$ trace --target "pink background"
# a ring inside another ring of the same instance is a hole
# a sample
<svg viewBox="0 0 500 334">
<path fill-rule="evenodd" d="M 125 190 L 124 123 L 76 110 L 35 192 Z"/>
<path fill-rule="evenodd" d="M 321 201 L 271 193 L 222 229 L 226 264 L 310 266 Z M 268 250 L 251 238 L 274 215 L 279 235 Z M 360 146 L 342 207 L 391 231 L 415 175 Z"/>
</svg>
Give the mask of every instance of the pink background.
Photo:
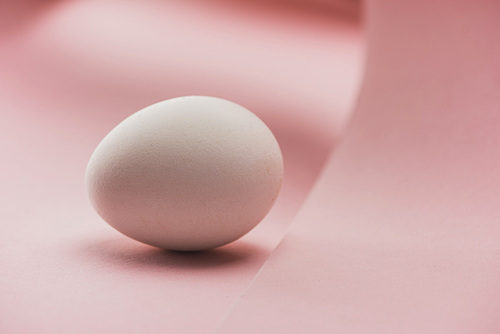
<svg viewBox="0 0 500 334">
<path fill-rule="evenodd" d="M 350 13 L 357 9 L 348 2 L 337 4 L 346 11 L 341 15 L 321 1 L 312 4 L 271 2 L 183 1 L 41 1 L 1 2 L 0 10 L 0 139 L 2 200 L 0 208 L 3 230 L 0 242 L 0 333 L 144 333 L 188 333 L 213 332 L 247 286 L 282 236 L 309 190 L 340 133 L 355 95 L 361 64 L 361 42 L 359 25 Z M 105 224 L 91 208 L 86 197 L 83 180 L 86 164 L 95 146 L 109 130 L 128 115 L 150 104 L 173 97 L 193 94 L 217 96 L 237 102 L 258 114 L 273 130 L 282 147 L 286 166 L 285 182 L 278 202 L 270 214 L 254 231 L 235 243 L 213 251 L 199 254 L 183 254 L 161 251 L 126 238 Z"/>
<path fill-rule="evenodd" d="M 362 70 L 363 46 L 355 5 L 347 1 L 238 1 L 76 1 L 1 3 L 0 80 L 0 153 L 3 158 L 1 218 L 4 229 L 0 242 L 0 328 L 2 333 L 122 332 L 127 333 L 497 333 L 500 327 L 500 173 L 500 2 L 464 0 L 406 0 L 366 1 L 367 54 L 360 94 L 356 98 Z M 122 119 L 149 104 L 172 97 L 191 94 L 211 95 L 234 100 L 258 114 L 275 132 L 285 157 L 285 185 L 274 210 L 256 229 L 235 243 L 206 253 L 183 254 L 163 251 L 127 239 L 101 221 L 89 206 L 82 183 L 90 153 L 105 134 Z M 351 109 L 355 109 L 348 127 L 343 129 Z"/>
</svg>

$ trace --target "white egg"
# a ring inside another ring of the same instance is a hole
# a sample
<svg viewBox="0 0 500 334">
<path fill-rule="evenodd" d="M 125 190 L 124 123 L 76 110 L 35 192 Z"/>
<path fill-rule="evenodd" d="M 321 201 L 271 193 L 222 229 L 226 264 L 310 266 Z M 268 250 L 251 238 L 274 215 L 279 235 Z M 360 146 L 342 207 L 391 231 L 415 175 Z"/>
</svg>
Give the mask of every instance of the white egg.
<svg viewBox="0 0 500 334">
<path fill-rule="evenodd" d="M 113 129 L 96 148 L 90 159 L 86 174 L 86 185 L 90 201 L 97 212 L 107 223 L 122 233 L 141 242 L 162 248 L 187 251 L 208 249 L 224 245 L 241 237 L 257 225 L 266 215 L 274 204 L 281 186 L 283 175 L 283 161 L 279 146 L 271 131 L 255 114 L 235 103 L 219 98 L 200 96 L 190 96 L 171 99 L 147 107 L 130 116 Z"/>
</svg>

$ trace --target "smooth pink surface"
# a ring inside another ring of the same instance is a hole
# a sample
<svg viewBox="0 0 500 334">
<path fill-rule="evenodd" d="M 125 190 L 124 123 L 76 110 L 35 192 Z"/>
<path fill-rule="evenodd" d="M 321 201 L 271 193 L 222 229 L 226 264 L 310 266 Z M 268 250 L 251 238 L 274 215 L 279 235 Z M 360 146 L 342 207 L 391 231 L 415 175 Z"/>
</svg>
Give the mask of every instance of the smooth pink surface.
<svg viewBox="0 0 500 334">
<path fill-rule="evenodd" d="M 2 158 L 1 212 L 3 231 L 0 241 L 0 333 L 144 333 L 201 333 L 213 331 L 241 294 L 279 240 L 315 179 L 340 131 L 355 92 L 360 55 L 359 28 L 328 13 L 277 6 L 268 8 L 264 3 L 245 3 L 224 7 L 223 2 L 193 1 L 51 1 L 4 2 L 1 6 L 19 6 L 1 11 L 0 70 L 0 151 Z M 93 211 L 85 195 L 83 179 L 86 165 L 93 149 L 110 129 L 131 113 L 160 100 L 189 94 L 212 95 L 235 101 L 258 114 L 274 131 L 282 147 L 285 161 L 285 182 L 276 206 L 261 225 L 240 241 L 212 252 L 197 254 L 168 253 L 130 240 L 107 226 Z"/>
<path fill-rule="evenodd" d="M 368 2 L 368 59 L 365 78 L 358 105 L 342 143 L 333 155 L 288 233 L 220 329 L 220 333 L 498 333 L 500 329 L 500 136 L 500 1 L 375 1 Z"/>
</svg>

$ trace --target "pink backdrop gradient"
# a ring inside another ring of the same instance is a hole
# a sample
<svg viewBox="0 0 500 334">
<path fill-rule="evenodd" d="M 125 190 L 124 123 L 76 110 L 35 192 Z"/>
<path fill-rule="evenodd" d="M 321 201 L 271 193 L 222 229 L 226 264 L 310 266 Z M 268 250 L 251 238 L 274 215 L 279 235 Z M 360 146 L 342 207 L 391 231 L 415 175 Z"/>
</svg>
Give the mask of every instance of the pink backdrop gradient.
<svg viewBox="0 0 500 334">
<path fill-rule="evenodd" d="M 368 48 L 366 71 L 357 107 L 350 125 L 287 234 L 221 327 L 218 333 L 483 333 L 488 334 L 500 332 L 500 60 L 500 1 L 448 1 L 374 0 L 368 2 L 367 14 Z"/>
<path fill-rule="evenodd" d="M 0 144 L 2 171 L 1 213 L 3 230 L 0 242 L 0 332 L 5 333 L 202 333 L 214 331 L 284 234 L 289 223 L 303 201 L 340 133 L 356 92 L 361 55 L 361 42 L 358 24 L 323 7 L 319 10 L 305 6 L 246 2 L 230 5 L 224 1 L 44 1 L 2 2 L 0 13 Z M 275 133 L 282 147 L 285 160 L 285 181 L 281 196 L 269 216 L 251 233 L 231 245 L 207 253 L 183 254 L 162 251 L 128 239 L 102 222 L 87 201 L 83 181 L 87 161 L 96 145 L 109 130 L 128 115 L 150 104 L 173 97 L 192 94 L 211 95 L 233 100 L 258 114 Z"/>
</svg>

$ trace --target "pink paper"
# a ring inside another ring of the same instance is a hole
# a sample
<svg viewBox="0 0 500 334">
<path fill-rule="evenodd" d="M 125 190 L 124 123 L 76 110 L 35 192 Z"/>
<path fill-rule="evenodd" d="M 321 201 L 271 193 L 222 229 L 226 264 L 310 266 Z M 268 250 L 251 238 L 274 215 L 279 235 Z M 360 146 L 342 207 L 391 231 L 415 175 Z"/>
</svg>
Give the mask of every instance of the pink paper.
<svg viewBox="0 0 500 334">
<path fill-rule="evenodd" d="M 0 333 L 201 333 L 213 331 L 230 309 L 280 239 L 315 179 L 340 131 L 356 88 L 360 51 L 359 31 L 355 24 L 340 21 L 334 16 L 258 4 L 250 11 L 246 5 L 225 7 L 217 3 L 197 1 L 14 1 L 7 4 L 9 20 L 1 19 L 0 46 L 0 150 L 2 161 L 0 209 L 3 232 L 0 238 Z M 233 100 L 258 114 L 275 133 L 282 147 L 286 165 L 284 185 L 276 206 L 262 224 L 238 242 L 208 253 L 184 254 L 165 252 L 128 239 L 105 224 L 92 209 L 86 197 L 83 180 L 88 159 L 101 138 L 121 120 L 141 108 L 164 99 L 190 94 L 211 95 Z"/>
<path fill-rule="evenodd" d="M 339 148 L 335 151 L 317 184 L 301 209 L 290 230 L 217 333 L 498 333 L 500 329 L 500 109 L 500 3 L 463 1 L 408 1 L 368 1 L 368 56 L 365 79 L 354 117 Z"/>
</svg>

